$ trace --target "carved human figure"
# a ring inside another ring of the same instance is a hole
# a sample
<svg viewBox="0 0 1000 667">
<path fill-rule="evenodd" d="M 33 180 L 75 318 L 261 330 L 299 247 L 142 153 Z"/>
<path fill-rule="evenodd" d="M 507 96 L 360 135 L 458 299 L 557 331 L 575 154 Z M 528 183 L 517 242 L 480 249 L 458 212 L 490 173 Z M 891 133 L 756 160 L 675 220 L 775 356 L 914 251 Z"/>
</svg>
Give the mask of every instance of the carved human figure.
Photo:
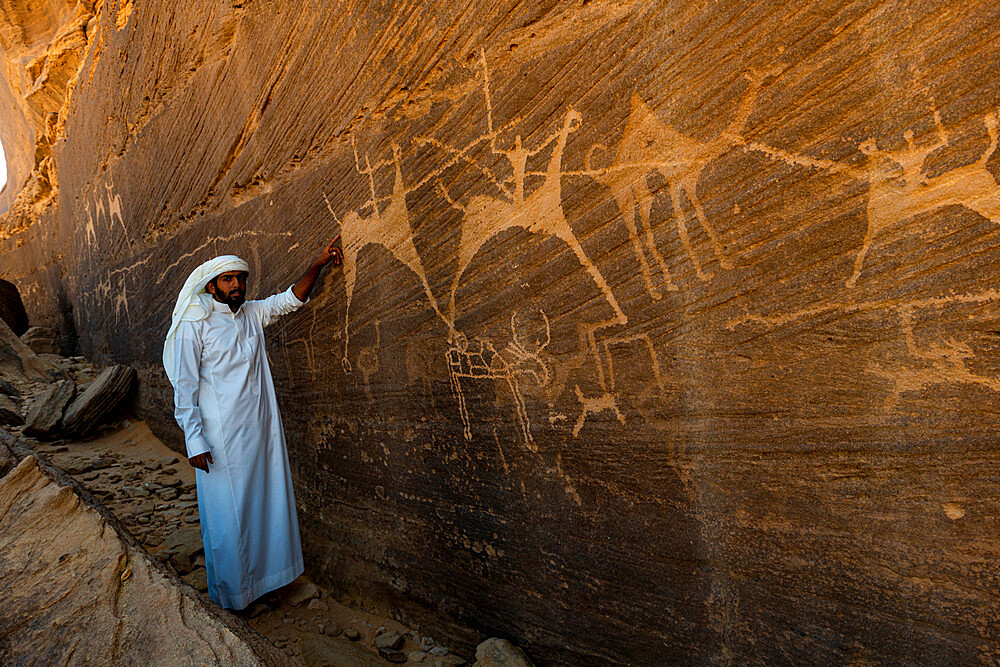
<svg viewBox="0 0 1000 667">
<path fill-rule="evenodd" d="M 862 269 L 864 261 L 875 236 L 882 231 L 919 214 L 949 205 L 962 205 L 991 220 L 1000 222 L 1000 189 L 986 165 L 997 148 L 998 138 L 997 115 L 989 114 L 983 118 L 990 140 L 988 147 L 976 162 L 956 168 L 935 177 L 926 177 L 923 172 L 925 161 L 930 154 L 948 144 L 947 135 L 935 110 L 934 116 L 938 140 L 928 146 L 917 146 L 912 130 L 904 133 L 907 148 L 900 151 L 879 150 L 873 140 L 864 141 L 858 149 L 869 159 L 864 174 L 869 183 L 866 234 L 855 260 L 853 273 L 846 283 L 848 287 L 854 287 Z"/>
</svg>

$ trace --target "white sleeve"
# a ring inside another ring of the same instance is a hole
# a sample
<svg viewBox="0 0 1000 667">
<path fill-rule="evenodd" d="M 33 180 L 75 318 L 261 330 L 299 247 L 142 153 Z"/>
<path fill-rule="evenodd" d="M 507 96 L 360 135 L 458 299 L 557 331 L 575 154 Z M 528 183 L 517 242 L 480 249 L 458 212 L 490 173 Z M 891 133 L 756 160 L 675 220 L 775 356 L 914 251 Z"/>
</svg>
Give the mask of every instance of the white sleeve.
<svg viewBox="0 0 1000 667">
<path fill-rule="evenodd" d="M 202 420 L 198 399 L 202 345 L 196 322 L 182 321 L 177 328 L 175 348 L 175 388 L 174 392 L 175 418 L 184 433 L 188 458 L 210 451 L 210 446 L 204 435 Z"/>
<path fill-rule="evenodd" d="M 259 311 L 263 326 L 267 326 L 283 315 L 293 312 L 306 303 L 298 299 L 295 295 L 291 286 L 283 292 L 273 295 L 265 299 L 252 302 Z"/>
</svg>

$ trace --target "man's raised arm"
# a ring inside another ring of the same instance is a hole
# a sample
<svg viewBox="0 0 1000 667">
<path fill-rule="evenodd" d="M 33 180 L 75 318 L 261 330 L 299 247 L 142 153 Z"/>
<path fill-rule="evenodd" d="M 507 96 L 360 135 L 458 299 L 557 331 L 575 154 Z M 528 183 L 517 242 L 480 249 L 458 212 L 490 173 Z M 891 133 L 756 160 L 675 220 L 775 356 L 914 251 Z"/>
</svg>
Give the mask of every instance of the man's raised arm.
<svg viewBox="0 0 1000 667">
<path fill-rule="evenodd" d="M 292 289 L 296 298 L 303 302 L 307 300 L 310 293 L 323 268 L 332 261 L 335 266 L 342 264 L 343 256 L 341 248 L 336 245 L 342 237 L 338 234 L 306 271 Z"/>
</svg>

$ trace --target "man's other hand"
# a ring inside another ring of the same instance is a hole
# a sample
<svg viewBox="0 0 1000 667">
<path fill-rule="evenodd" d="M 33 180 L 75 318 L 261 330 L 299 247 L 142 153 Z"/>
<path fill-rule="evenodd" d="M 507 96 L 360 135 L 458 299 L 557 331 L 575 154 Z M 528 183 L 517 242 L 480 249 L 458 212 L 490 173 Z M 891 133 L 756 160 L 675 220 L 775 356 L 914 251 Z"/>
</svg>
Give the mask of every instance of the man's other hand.
<svg viewBox="0 0 1000 667">
<path fill-rule="evenodd" d="M 325 265 L 331 262 L 336 266 L 340 265 L 343 260 L 343 253 L 341 248 L 336 245 L 341 239 L 341 235 L 339 233 L 322 252 L 317 261 L 321 264 Z"/>
<path fill-rule="evenodd" d="M 204 452 L 206 453 L 199 454 L 193 457 L 189 457 L 189 463 L 194 467 L 208 473 L 209 471 L 209 464 L 215 464 L 210 452 Z"/>
</svg>

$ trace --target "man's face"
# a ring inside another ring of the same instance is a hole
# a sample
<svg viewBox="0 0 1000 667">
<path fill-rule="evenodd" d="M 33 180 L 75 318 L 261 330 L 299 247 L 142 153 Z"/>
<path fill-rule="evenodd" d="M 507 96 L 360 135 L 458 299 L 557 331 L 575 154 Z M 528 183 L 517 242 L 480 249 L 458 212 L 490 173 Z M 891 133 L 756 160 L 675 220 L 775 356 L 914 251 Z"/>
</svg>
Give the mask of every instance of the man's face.
<svg viewBox="0 0 1000 667">
<path fill-rule="evenodd" d="M 240 271 L 230 271 L 221 274 L 207 285 L 207 289 L 217 301 L 229 305 L 234 311 L 240 307 L 245 300 L 247 277 L 247 273 Z"/>
</svg>

